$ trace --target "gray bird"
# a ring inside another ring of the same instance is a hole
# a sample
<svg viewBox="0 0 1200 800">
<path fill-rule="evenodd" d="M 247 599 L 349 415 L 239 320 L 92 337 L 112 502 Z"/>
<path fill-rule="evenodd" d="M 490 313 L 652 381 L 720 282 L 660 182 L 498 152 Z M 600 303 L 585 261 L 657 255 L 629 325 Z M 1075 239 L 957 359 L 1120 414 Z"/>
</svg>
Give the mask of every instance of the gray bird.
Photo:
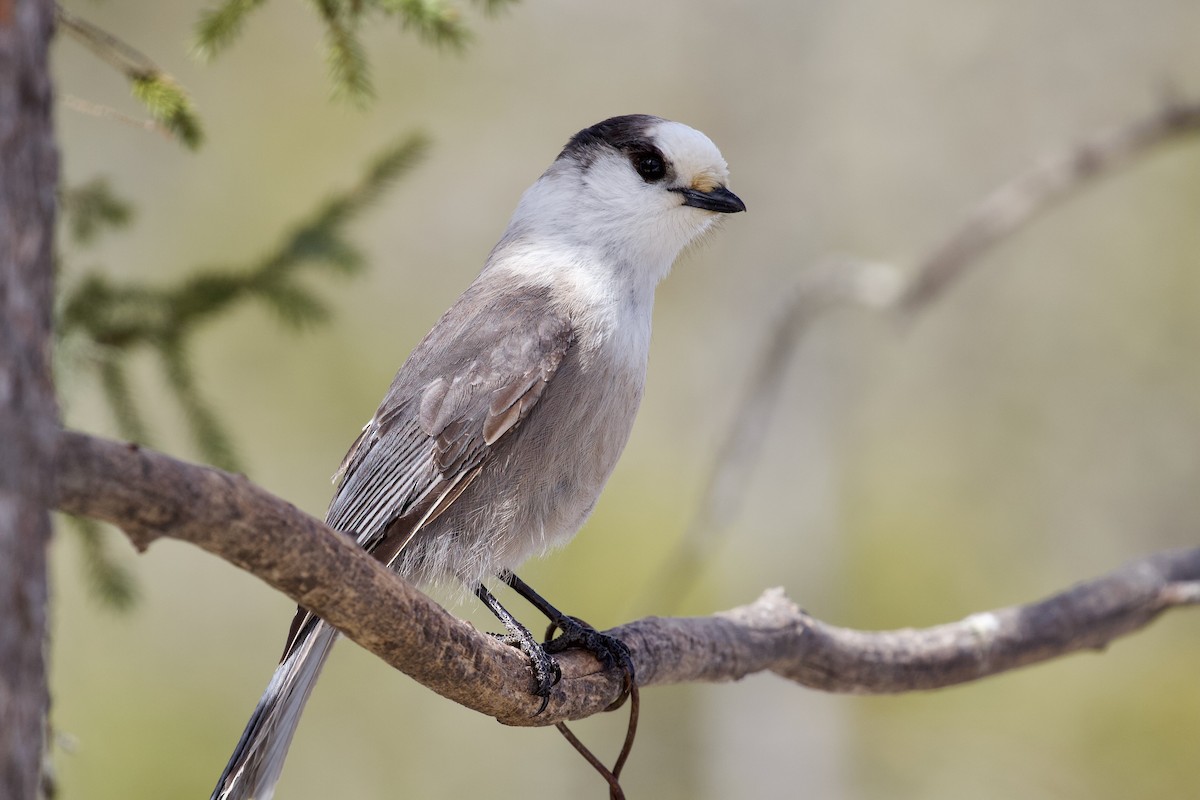
<svg viewBox="0 0 1200 800">
<path fill-rule="evenodd" d="M 535 603 L 564 632 L 549 649 L 584 645 L 610 666 L 618 661 L 633 678 L 625 646 L 556 611 L 511 572 L 523 562 L 571 539 L 590 514 L 627 441 L 644 389 L 655 290 L 683 249 L 712 227 L 720 215 L 746 210 L 743 202 L 727 188 L 727 164 L 708 136 L 682 124 L 647 115 L 611 117 L 574 135 L 544 174 L 524 193 L 508 226 L 476 279 L 408 356 L 378 409 L 343 459 L 326 521 L 407 579 L 419 584 L 448 581 L 468 587 L 504 622 L 512 641 L 530 656 L 543 705 L 559 675 L 551 654 L 502 608 L 482 582 L 496 576 Z M 212 800 L 270 800 L 303 708 L 338 633 L 301 607 L 294 619 L 281 660 L 213 793 Z"/>
</svg>

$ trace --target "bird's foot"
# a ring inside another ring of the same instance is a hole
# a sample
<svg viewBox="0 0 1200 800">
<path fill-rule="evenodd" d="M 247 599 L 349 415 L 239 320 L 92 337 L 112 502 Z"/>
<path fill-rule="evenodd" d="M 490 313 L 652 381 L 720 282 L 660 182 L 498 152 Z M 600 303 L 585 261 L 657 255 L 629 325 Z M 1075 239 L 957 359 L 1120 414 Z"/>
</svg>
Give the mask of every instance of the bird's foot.
<svg viewBox="0 0 1200 800">
<path fill-rule="evenodd" d="M 524 636 L 519 633 L 493 634 L 503 643 L 520 649 L 529 660 L 536 686 L 533 693 L 540 698 L 541 702 L 534 716 L 540 715 L 547 707 L 551 691 L 561 678 L 561 670 L 556 660 L 552 657 L 544 646 L 538 643 L 528 631 L 524 631 Z"/>
<path fill-rule="evenodd" d="M 605 670 L 619 668 L 623 674 L 622 694 L 605 710 L 613 710 L 620 707 L 628 697 L 634 684 L 635 670 L 630 650 L 620 639 L 600 632 L 579 618 L 564 615 L 550 624 L 547 633 L 548 638 L 556 629 L 561 631 L 560 635 L 544 642 L 544 651 L 549 654 L 561 653 L 570 648 L 584 649 L 594 656 Z"/>
</svg>

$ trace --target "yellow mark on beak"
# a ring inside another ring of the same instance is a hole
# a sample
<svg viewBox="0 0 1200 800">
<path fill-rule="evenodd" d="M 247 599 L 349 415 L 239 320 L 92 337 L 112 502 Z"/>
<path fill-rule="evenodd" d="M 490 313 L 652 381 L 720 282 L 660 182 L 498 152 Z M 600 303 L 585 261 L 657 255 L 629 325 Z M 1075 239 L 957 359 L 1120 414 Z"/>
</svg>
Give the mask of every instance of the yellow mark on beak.
<svg viewBox="0 0 1200 800">
<path fill-rule="evenodd" d="M 707 172 L 702 172 L 695 177 L 692 182 L 690 187 L 694 190 L 707 193 L 721 187 L 722 183 L 715 175 Z"/>
</svg>

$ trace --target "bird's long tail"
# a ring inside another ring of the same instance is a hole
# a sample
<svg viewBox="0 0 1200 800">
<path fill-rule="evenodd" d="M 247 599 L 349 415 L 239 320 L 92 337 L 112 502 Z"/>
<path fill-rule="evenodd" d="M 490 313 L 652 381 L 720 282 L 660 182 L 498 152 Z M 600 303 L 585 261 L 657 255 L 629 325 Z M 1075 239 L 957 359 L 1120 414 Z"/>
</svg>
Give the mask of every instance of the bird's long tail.
<svg viewBox="0 0 1200 800">
<path fill-rule="evenodd" d="M 277 669 L 253 713 L 212 795 L 210 800 L 270 800 L 303 709 L 332 646 L 338 635 L 336 630 L 318 619 L 313 619 L 308 631 L 302 631 Z"/>
</svg>

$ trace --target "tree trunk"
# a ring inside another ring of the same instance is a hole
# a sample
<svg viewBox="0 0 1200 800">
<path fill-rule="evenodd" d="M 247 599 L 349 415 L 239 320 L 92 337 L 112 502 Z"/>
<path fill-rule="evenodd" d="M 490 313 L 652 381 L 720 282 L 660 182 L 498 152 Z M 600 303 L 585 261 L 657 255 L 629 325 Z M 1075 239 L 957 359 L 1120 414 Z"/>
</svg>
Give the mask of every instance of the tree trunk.
<svg viewBox="0 0 1200 800">
<path fill-rule="evenodd" d="M 53 240 L 58 161 L 53 134 L 48 47 L 53 28 L 53 4 L 48 0 L 0 0 L 0 797 L 13 800 L 31 800 L 42 794 L 41 780 L 48 702 L 46 675 L 46 553 L 51 529 L 47 507 L 58 419 L 51 374 L 51 318 L 53 283 Z"/>
</svg>

